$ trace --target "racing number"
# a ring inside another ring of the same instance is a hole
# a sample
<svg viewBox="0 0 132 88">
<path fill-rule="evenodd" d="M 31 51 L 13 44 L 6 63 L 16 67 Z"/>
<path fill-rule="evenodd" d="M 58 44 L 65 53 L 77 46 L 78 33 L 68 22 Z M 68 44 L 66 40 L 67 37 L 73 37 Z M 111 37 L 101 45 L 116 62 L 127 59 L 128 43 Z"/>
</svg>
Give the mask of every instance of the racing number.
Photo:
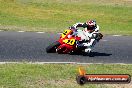
<svg viewBox="0 0 132 88">
<path fill-rule="evenodd" d="M 63 39 L 71 30 L 66 30 L 62 33 L 61 37 L 62 36 Z"/>
<path fill-rule="evenodd" d="M 63 34 L 66 35 L 67 31 L 64 31 Z"/>
<path fill-rule="evenodd" d="M 63 42 L 70 45 L 74 45 L 75 41 L 75 39 L 66 39 L 64 40 L 63 41 Z"/>
</svg>

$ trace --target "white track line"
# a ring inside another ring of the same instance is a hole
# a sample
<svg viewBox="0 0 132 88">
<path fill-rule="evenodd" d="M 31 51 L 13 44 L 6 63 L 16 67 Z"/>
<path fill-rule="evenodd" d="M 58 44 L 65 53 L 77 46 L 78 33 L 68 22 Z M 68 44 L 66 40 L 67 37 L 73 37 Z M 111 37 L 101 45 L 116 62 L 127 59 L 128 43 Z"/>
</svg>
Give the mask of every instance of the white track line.
<svg viewBox="0 0 132 88">
<path fill-rule="evenodd" d="M 19 31 L 17 32 L 21 32 L 21 33 L 26 31 Z"/>
<path fill-rule="evenodd" d="M 46 33 L 44 32 L 35 32 L 38 33 Z"/>
<path fill-rule="evenodd" d="M 114 64 L 127 65 L 132 65 L 132 64 L 120 63 L 87 63 L 73 62 L 0 62 L 0 64 L 24 64 L 22 63 L 31 64 L 77 64 L 81 65 L 94 64 Z"/>
<path fill-rule="evenodd" d="M 112 35 L 115 36 L 123 36 L 121 35 Z"/>
<path fill-rule="evenodd" d="M 111 35 L 114 36 L 118 36 L 116 37 L 121 36 L 123 35 L 121 35 Z M 46 32 L 44 32 L 35 32 L 37 33 L 41 33 L 39 34 L 44 33 Z M 24 31 L 16 31 L 19 32 L 26 32 Z M 63 33 L 56 33 L 60 35 L 61 34 Z M 108 41 L 106 40 L 101 40 L 104 41 Z M 4 31 L 2 30 L 0 30 L 0 31 Z"/>
</svg>

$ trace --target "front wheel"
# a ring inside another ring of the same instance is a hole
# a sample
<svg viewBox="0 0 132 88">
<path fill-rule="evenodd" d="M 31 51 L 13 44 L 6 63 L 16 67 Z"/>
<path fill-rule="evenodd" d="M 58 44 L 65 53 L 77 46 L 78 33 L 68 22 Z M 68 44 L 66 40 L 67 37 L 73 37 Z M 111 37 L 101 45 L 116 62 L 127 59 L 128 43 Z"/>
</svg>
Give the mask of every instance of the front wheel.
<svg viewBox="0 0 132 88">
<path fill-rule="evenodd" d="M 46 48 L 46 52 L 49 53 L 55 53 L 56 52 L 56 48 L 61 44 L 57 41 L 55 42 L 54 42 Z"/>
</svg>

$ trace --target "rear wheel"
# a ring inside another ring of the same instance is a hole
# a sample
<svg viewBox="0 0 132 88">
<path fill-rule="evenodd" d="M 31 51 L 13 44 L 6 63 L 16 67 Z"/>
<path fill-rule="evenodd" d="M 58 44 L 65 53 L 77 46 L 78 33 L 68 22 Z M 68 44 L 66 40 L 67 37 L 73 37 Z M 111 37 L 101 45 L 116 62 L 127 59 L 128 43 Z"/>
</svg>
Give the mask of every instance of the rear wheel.
<svg viewBox="0 0 132 88">
<path fill-rule="evenodd" d="M 46 48 L 46 52 L 49 53 L 55 53 L 56 52 L 56 48 L 61 44 L 57 41 L 51 44 Z"/>
</svg>

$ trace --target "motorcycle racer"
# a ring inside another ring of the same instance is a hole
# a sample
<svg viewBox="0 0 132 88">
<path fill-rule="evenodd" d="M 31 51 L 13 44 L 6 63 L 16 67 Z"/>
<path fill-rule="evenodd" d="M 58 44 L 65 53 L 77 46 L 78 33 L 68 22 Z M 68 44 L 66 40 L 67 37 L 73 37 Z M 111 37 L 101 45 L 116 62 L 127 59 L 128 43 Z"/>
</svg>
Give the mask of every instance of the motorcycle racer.
<svg viewBox="0 0 132 88">
<path fill-rule="evenodd" d="M 99 26 L 97 25 L 95 20 L 90 20 L 84 23 L 80 23 L 80 22 L 75 24 L 71 27 L 69 28 L 75 31 L 74 32 L 73 35 L 77 35 L 77 36 L 81 37 L 81 40 L 77 42 L 77 48 L 83 48 L 81 47 L 85 48 L 84 51 L 86 54 L 90 54 L 92 49 L 97 42 L 99 42 L 100 38 L 101 40 L 103 36 L 100 32 L 99 34 Z M 81 27 L 85 29 L 83 30 L 79 30 L 76 28 Z"/>
</svg>

